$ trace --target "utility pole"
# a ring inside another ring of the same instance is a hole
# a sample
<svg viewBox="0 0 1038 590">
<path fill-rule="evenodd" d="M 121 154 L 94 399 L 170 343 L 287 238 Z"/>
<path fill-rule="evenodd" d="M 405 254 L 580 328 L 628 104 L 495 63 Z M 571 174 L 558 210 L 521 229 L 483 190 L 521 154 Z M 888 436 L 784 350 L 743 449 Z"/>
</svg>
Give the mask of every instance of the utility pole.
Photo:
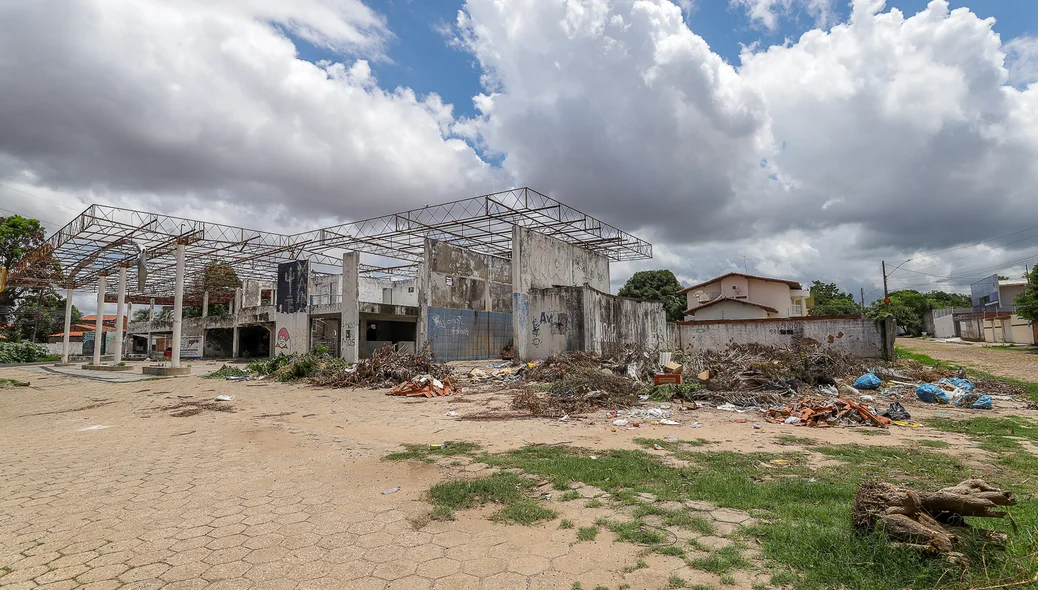
<svg viewBox="0 0 1038 590">
<path fill-rule="evenodd" d="M 865 309 L 864 292 L 864 288 L 862 287 L 860 291 L 861 303 L 860 302 L 862 316 L 863 314 L 864 316 Z"/>
<path fill-rule="evenodd" d="M 889 296 L 887 282 L 887 274 L 885 268 L 885 261 L 882 261 L 883 284 L 884 294 L 884 302 L 889 308 Z"/>
</svg>

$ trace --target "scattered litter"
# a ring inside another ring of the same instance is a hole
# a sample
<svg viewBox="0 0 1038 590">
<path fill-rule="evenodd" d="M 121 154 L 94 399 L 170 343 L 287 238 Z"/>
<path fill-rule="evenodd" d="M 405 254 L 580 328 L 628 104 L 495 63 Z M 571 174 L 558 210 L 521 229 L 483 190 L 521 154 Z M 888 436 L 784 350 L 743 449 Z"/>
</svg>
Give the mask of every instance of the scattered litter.
<svg viewBox="0 0 1038 590">
<path fill-rule="evenodd" d="M 673 417 L 673 412 L 670 410 L 661 406 L 656 408 L 635 408 L 628 413 L 629 417 L 655 420 Z"/>
<path fill-rule="evenodd" d="M 890 419 L 876 415 L 874 411 L 867 406 L 848 399 L 838 398 L 829 401 L 805 398 L 799 402 L 783 407 L 772 407 L 765 412 L 765 419 L 769 422 L 774 423 L 785 422 L 788 417 L 800 417 L 801 425 L 813 427 L 827 427 L 861 425 L 884 427 L 890 423 Z"/>
<path fill-rule="evenodd" d="M 791 462 L 789 460 L 781 459 L 774 459 L 770 461 L 771 464 L 776 465 L 783 466 L 790 465 Z"/>
<path fill-rule="evenodd" d="M 657 444 L 653 444 L 653 449 L 656 450 L 666 450 L 661 445 Z"/>
<path fill-rule="evenodd" d="M 450 448 L 448 443 L 431 443 L 429 446 L 430 450 L 438 450 Z"/>
<path fill-rule="evenodd" d="M 874 373 L 870 372 L 859 377 L 853 384 L 854 388 L 861 390 L 877 390 L 881 385 L 881 380 Z"/>
<path fill-rule="evenodd" d="M 78 429 L 79 432 L 86 431 L 92 431 L 110 428 L 110 425 L 95 425 L 91 426 Z"/>
<path fill-rule="evenodd" d="M 663 439 L 670 442 L 680 442 L 682 438 L 678 437 L 672 436 L 668 436 Z"/>
<path fill-rule="evenodd" d="M 753 429 L 758 430 L 762 429 L 762 425 L 757 423 L 755 423 L 751 425 Z"/>
<path fill-rule="evenodd" d="M 892 420 L 891 423 L 898 426 L 910 428 L 918 428 L 923 425 L 920 423 L 910 423 L 906 421 L 902 420 Z"/>
<path fill-rule="evenodd" d="M 860 398 L 863 401 L 870 402 L 874 401 L 874 396 L 870 395 L 861 395 Z"/>
<path fill-rule="evenodd" d="M 947 403 L 951 400 L 944 391 L 937 385 L 927 383 L 918 386 L 916 390 L 916 395 L 918 399 L 926 403 Z"/>
<path fill-rule="evenodd" d="M 975 401 L 968 406 L 972 409 L 993 409 L 993 404 L 991 396 L 982 395 Z"/>
<path fill-rule="evenodd" d="M 613 427 L 614 426 L 625 426 L 629 423 L 627 419 L 617 419 L 612 422 Z"/>
<path fill-rule="evenodd" d="M 441 381 L 429 375 L 424 375 L 404 382 L 389 391 L 386 395 L 400 395 L 408 397 L 426 397 L 428 398 L 452 395 L 460 390 L 449 380 Z"/>
<path fill-rule="evenodd" d="M 975 387 L 973 383 L 968 379 L 951 377 L 953 378 L 943 378 L 938 381 L 938 384 L 948 384 L 953 387 L 961 389 L 968 392 L 974 391 Z"/>
<path fill-rule="evenodd" d="M 743 413 L 747 410 L 738 407 L 731 403 L 725 403 L 720 405 L 715 408 L 722 411 Z"/>
<path fill-rule="evenodd" d="M 903 405 L 898 402 L 892 402 L 887 409 L 882 415 L 894 421 L 901 421 L 910 419 L 911 417 L 910 413 L 905 409 Z"/>
<path fill-rule="evenodd" d="M 215 397 L 215 401 L 235 401 L 235 396 L 233 395 L 220 395 Z"/>
<path fill-rule="evenodd" d="M 803 421 L 800 417 L 794 416 L 789 416 L 791 417 L 787 417 L 784 421 L 785 424 L 799 424 Z"/>
<path fill-rule="evenodd" d="M 388 495 L 393 494 L 397 492 L 402 488 L 398 487 L 394 487 L 381 491 L 382 495 Z"/>
<path fill-rule="evenodd" d="M 570 416 L 567 414 L 558 419 L 561 422 L 566 422 L 570 420 Z"/>
<path fill-rule="evenodd" d="M 445 416 L 450 417 L 454 417 L 458 416 L 458 412 L 453 410 L 452 410 L 445 413 Z"/>
<path fill-rule="evenodd" d="M 247 375 L 242 375 L 238 376 L 228 376 L 224 379 L 227 381 L 246 381 L 251 380 L 251 376 Z"/>
<path fill-rule="evenodd" d="M 680 422 L 679 422 L 669 419 L 664 418 L 664 419 L 659 420 L 659 423 L 663 425 L 673 426 L 680 425 Z"/>
<path fill-rule="evenodd" d="M 698 422 L 694 422 L 691 426 L 693 428 L 702 428 L 703 426 L 702 424 Z"/>
<path fill-rule="evenodd" d="M 434 361 L 430 349 L 426 347 L 418 352 L 410 353 L 397 350 L 394 345 L 386 345 L 374 352 L 369 358 L 363 359 L 351 367 L 342 367 L 336 363 L 330 363 L 332 369 L 320 372 L 309 380 L 315 385 L 326 387 L 358 387 L 365 386 L 373 388 L 393 387 L 426 376 L 445 381 L 451 380 L 454 370 L 445 363 Z"/>
</svg>

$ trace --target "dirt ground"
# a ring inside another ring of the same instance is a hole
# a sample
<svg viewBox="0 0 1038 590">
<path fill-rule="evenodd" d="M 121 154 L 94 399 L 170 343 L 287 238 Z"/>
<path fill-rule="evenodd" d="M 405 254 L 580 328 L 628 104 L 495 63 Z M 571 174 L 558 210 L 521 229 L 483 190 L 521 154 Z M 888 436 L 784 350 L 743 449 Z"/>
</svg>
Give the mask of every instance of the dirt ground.
<svg viewBox="0 0 1038 590">
<path fill-rule="evenodd" d="M 484 472 L 487 466 L 467 461 L 387 462 L 381 458 L 408 443 L 427 444 L 452 440 L 476 442 L 492 452 L 533 444 L 563 443 L 590 448 L 639 448 L 633 438 L 703 438 L 717 443 L 713 448 L 738 451 L 789 452 L 778 436 L 794 435 L 824 442 L 875 445 L 913 444 L 921 438 L 948 441 L 953 449 L 973 443 L 955 434 L 899 427 L 868 437 L 859 429 L 812 429 L 764 423 L 758 413 L 736 414 L 709 409 L 675 410 L 680 425 L 614 429 L 603 413 L 583 421 L 527 420 L 468 420 L 464 417 L 507 407 L 511 397 L 492 386 L 450 398 L 418 399 L 387 397 L 383 391 L 316 389 L 302 385 L 181 378 L 124 382 L 83 378 L 86 372 L 68 368 L 69 376 L 26 367 L 0 369 L 0 377 L 29 381 L 31 385 L 0 390 L 0 586 L 15 588 L 452 588 L 537 589 L 631 585 L 632 589 L 664 587 L 672 574 L 695 584 L 719 585 L 717 575 L 689 569 L 680 558 L 640 554 L 638 546 L 614 542 L 607 533 L 590 542 L 575 543 L 575 531 L 561 529 L 557 520 L 533 526 L 506 525 L 488 521 L 486 511 L 461 511 L 454 522 L 433 522 L 417 531 L 409 521 L 429 510 L 423 494 L 437 481 Z M 746 514 L 699 505 L 695 508 L 720 525 L 718 537 L 701 539 L 706 545 L 720 546 L 739 523 L 750 522 Z M 579 526 L 588 526 L 607 511 L 555 496 L 548 505 Z M 735 589 L 768 580 L 766 568 L 758 563 L 735 576 Z M 969 410 L 906 403 L 917 421 L 940 411 L 950 415 Z M 234 402 L 213 402 L 217 395 L 234 395 Z M 650 567 L 628 571 L 641 558 Z M 1015 406 L 993 411 L 1024 413 Z M 602 492 L 582 489 L 585 498 Z"/>
<path fill-rule="evenodd" d="M 948 341 L 913 338 L 897 339 L 897 345 L 917 353 L 926 354 L 936 359 L 957 363 L 987 372 L 997 376 L 1029 382 L 1038 382 L 1038 349 L 1030 348 L 1005 348 L 955 341 Z"/>
</svg>

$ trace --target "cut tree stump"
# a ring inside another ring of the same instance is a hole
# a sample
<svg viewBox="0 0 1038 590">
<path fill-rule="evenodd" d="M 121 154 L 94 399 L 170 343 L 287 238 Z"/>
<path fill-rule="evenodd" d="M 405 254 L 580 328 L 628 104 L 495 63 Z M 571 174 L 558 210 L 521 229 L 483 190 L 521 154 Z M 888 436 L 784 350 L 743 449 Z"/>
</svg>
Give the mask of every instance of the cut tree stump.
<svg viewBox="0 0 1038 590">
<path fill-rule="evenodd" d="M 852 510 L 852 521 L 855 528 L 862 530 L 881 530 L 896 541 L 932 552 L 945 555 L 956 561 L 962 561 L 966 558 L 953 550 L 960 540 L 954 529 L 969 528 L 962 518 L 968 516 L 998 518 L 1004 517 L 1007 513 L 996 509 L 1016 504 L 1012 493 L 989 485 L 982 480 L 971 478 L 951 487 L 932 492 L 922 492 L 887 483 L 863 482 L 859 487 Z M 1005 543 L 1005 535 L 992 532 L 989 536 L 993 541 Z"/>
</svg>

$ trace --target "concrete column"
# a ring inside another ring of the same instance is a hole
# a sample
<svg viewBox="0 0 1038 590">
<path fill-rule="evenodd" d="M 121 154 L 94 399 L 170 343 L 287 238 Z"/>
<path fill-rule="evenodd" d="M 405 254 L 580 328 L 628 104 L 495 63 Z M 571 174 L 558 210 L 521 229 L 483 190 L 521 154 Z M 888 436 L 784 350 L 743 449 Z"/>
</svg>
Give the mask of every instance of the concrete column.
<svg viewBox="0 0 1038 590">
<path fill-rule="evenodd" d="M 201 314 L 202 320 L 202 328 L 200 348 L 200 354 L 202 358 L 205 358 L 205 350 L 207 330 L 207 321 L 206 319 L 208 315 L 208 291 L 203 291 L 203 297 Z"/>
<path fill-rule="evenodd" d="M 530 280 L 525 271 L 527 265 L 524 258 L 521 228 L 517 226 L 513 228 L 511 266 L 512 270 L 513 302 L 512 316 L 513 320 L 513 347 L 515 360 L 529 360 L 529 297 Z"/>
<path fill-rule="evenodd" d="M 70 285 L 67 290 L 65 309 L 62 360 L 60 361 L 64 364 L 68 364 L 69 360 L 69 345 L 70 339 L 71 317 L 72 303 L 73 289 Z"/>
<path fill-rule="evenodd" d="M 148 325 L 147 334 L 146 355 L 149 359 L 151 357 L 152 337 L 151 331 L 152 329 L 152 323 L 155 318 L 155 298 L 150 298 L 149 304 Z"/>
<path fill-rule="evenodd" d="M 242 290 L 240 287 L 235 289 L 233 304 L 233 327 L 232 350 L 232 358 L 239 358 L 239 312 L 241 304 Z"/>
<path fill-rule="evenodd" d="M 117 365 L 122 360 L 123 340 L 124 329 L 123 318 L 125 311 L 125 299 L 126 277 L 127 270 L 125 266 L 120 266 L 117 291 L 117 309 L 115 325 L 115 338 L 114 361 Z"/>
<path fill-rule="evenodd" d="M 182 322 L 183 300 L 185 265 L 185 252 L 186 244 L 178 242 L 176 246 L 176 268 L 175 279 L 174 312 L 172 343 L 171 366 L 174 368 L 180 368 L 180 353 Z"/>
<path fill-rule="evenodd" d="M 95 331 L 95 340 L 93 354 L 93 364 L 99 365 L 101 358 L 101 348 L 103 340 L 103 318 L 106 275 L 100 275 L 98 279 L 96 316 Z"/>
<path fill-rule="evenodd" d="M 348 252 L 343 255 L 342 302 L 342 307 L 340 329 L 340 356 L 348 362 L 354 363 L 359 360 L 359 252 Z"/>
</svg>

